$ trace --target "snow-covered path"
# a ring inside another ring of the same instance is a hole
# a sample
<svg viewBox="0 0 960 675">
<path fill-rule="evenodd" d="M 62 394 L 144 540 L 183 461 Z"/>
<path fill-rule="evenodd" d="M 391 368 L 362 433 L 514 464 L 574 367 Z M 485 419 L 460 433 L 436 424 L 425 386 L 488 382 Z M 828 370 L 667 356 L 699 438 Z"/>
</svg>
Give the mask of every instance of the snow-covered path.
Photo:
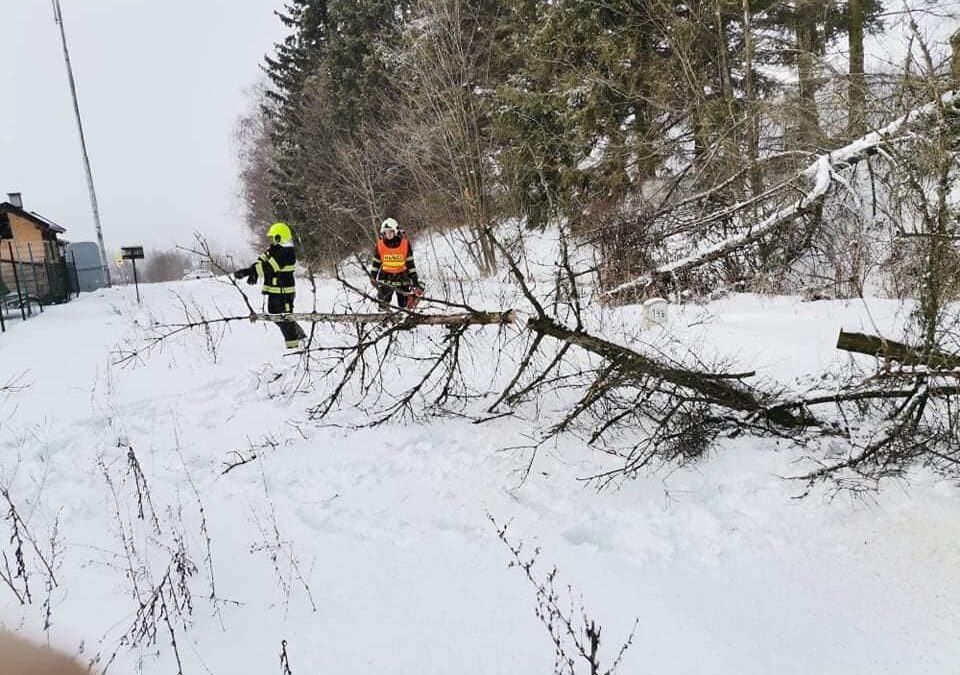
<svg viewBox="0 0 960 675">
<path fill-rule="evenodd" d="M 109 673 L 176 673 L 167 627 L 161 622 L 155 646 L 132 651 L 120 642 L 139 616 L 132 577 L 142 592 L 159 583 L 178 549 L 186 552 L 198 571 L 186 579 L 194 612 L 176 631 L 184 672 L 241 675 L 280 672 L 281 641 L 285 639 L 293 674 L 478 674 L 551 673 L 553 645 L 534 614 L 535 594 L 487 518 L 492 515 L 527 552 L 540 547 L 540 578 L 556 565 L 562 593 L 569 583 L 578 602 L 602 625 L 605 654 L 611 657 L 638 619 L 637 633 L 620 672 L 666 674 L 955 673 L 960 654 L 960 488 L 918 473 L 911 485 L 892 483 L 860 500 L 817 492 L 800 500 L 801 486 L 780 477 L 800 472 L 797 450 L 735 441 L 693 469 L 661 473 L 597 493 L 579 480 L 610 464 L 573 442 L 540 451 L 527 482 L 518 482 L 529 455 L 503 448 L 524 444 L 523 426 L 506 418 L 478 426 L 458 419 L 357 430 L 311 425 L 304 414 L 310 396 L 285 393 L 299 362 L 283 355 L 276 327 L 236 323 L 209 348 L 202 332 L 192 333 L 125 367 L 115 366 L 117 345 L 139 344 L 150 318 L 178 319 L 177 292 L 203 305 L 244 313 L 233 289 L 214 280 L 145 286 L 143 308 L 136 308 L 132 288 L 102 291 L 49 311 L 0 337 L 0 381 L 21 373 L 28 388 L 7 395 L 0 410 L 0 477 L 38 541 L 45 545 L 59 515 L 56 578 L 51 597 L 51 641 L 92 656 L 117 654 Z M 836 321 L 853 328 L 891 319 L 896 309 L 878 302 L 868 315 L 862 306 L 742 297 L 683 311 L 675 325 L 720 354 L 736 343 L 738 358 L 785 380 L 800 379 L 831 358 Z M 40 635 L 44 619 L 42 575 L 33 572 L 33 605 L 23 606 L 0 584 L 0 623 Z M 254 448 L 259 458 L 223 474 L 225 463 Z M 335 289 L 322 284 L 317 304 L 329 308 Z M 139 519 L 138 474 L 150 491 Z M 9 521 L 0 524 L 0 549 L 9 554 Z"/>
</svg>

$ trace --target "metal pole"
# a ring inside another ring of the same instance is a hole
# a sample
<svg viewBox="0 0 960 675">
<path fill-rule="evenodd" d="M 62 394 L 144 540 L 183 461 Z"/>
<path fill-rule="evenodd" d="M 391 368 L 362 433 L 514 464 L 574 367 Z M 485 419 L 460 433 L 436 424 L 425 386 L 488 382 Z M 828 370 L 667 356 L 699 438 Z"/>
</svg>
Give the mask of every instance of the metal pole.
<svg viewBox="0 0 960 675">
<path fill-rule="evenodd" d="M 136 259 L 131 260 L 132 263 L 134 280 L 135 284 L 136 294 L 138 305 L 141 302 L 139 293 L 138 280 L 136 265 Z"/>
<path fill-rule="evenodd" d="M 91 205 L 101 256 L 101 262 L 106 278 L 107 287 L 111 287 L 111 279 L 100 220 L 98 202 L 95 191 L 93 179 L 80 113 L 75 82 L 71 65 L 60 4 L 60 0 L 52 0 L 55 20 L 60 29 L 62 41 L 64 56 L 79 135 L 84 166 L 86 174 Z"/>
<path fill-rule="evenodd" d="M 21 311 L 22 318 L 25 322 L 27 318 L 24 306 L 23 297 L 21 291 L 19 276 L 17 268 L 17 264 L 14 257 L 13 250 L 12 241 L 8 241 L 8 248 L 11 258 L 11 263 L 14 274 L 14 279 Z"/>
<path fill-rule="evenodd" d="M 31 271 L 35 288 L 36 296 L 38 300 L 38 305 L 42 314 L 43 312 L 43 307 L 39 299 L 41 297 L 39 281 L 37 275 L 37 267 L 32 254 L 32 246 L 30 242 L 27 242 L 28 251 L 28 255 L 31 267 Z M 45 273 L 47 277 L 48 291 L 49 289 L 49 273 L 45 267 Z"/>
<path fill-rule="evenodd" d="M 0 332 L 5 332 L 6 294 L 0 296 Z M 0 254 L 0 286 L 7 288 L 2 276 L 2 266 L 3 262 L 2 258 L 2 254 Z M 9 289 L 7 289 L 8 293 Z"/>
<path fill-rule="evenodd" d="M 12 292 L 7 286 L 6 282 L 3 279 L 3 252 L 0 250 L 0 285 L 7 289 L 7 293 L 0 297 L 0 332 L 7 333 L 7 327 L 6 316 L 7 312 L 7 295 Z"/>
<path fill-rule="evenodd" d="M 17 268 L 19 276 L 23 284 L 23 296 L 26 302 L 26 311 L 28 318 L 33 316 L 32 310 L 31 297 L 29 293 L 28 283 L 25 272 L 23 269 L 23 261 L 20 244 L 18 244 L 16 248 L 17 262 Z"/>
<path fill-rule="evenodd" d="M 75 291 L 78 299 L 80 295 L 80 287 L 79 272 L 75 255 L 75 251 L 71 249 L 70 254 L 73 260 L 73 268 L 75 284 Z"/>
</svg>

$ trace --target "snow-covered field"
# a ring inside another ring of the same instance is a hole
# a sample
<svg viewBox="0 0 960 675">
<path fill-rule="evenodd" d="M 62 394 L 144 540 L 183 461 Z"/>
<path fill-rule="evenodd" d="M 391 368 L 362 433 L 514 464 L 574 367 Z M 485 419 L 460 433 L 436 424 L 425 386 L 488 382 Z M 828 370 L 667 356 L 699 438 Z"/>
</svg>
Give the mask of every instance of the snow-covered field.
<svg viewBox="0 0 960 675">
<path fill-rule="evenodd" d="M 33 604 L 21 605 L 12 591 L 0 583 L 0 623 L 42 638 L 48 596 L 50 642 L 106 665 L 111 673 L 176 674 L 178 667 L 164 613 L 170 616 L 183 673 L 247 674 L 280 673 L 283 640 L 293 674 L 480 675 L 553 672 L 553 645 L 534 613 L 536 595 L 489 520 L 509 525 L 506 536 L 528 556 L 539 547 L 538 579 L 558 567 L 557 589 L 601 624 L 604 654 L 611 658 L 637 621 L 635 636 L 619 672 L 657 674 L 957 673 L 960 659 L 960 487 L 920 472 L 859 499 L 820 488 L 798 500 L 806 485 L 786 479 L 811 466 L 801 450 L 769 442 L 731 441 L 693 468 L 666 470 L 598 492 L 580 480 L 615 464 L 571 440 L 539 450 L 527 481 L 519 482 L 530 455 L 513 447 L 528 444 L 525 426 L 507 417 L 481 425 L 453 418 L 352 429 L 361 416 L 346 397 L 332 427 L 309 422 L 304 411 L 328 383 L 317 377 L 313 393 L 294 391 L 301 357 L 285 355 L 275 326 L 235 322 L 223 335 L 192 331 L 135 361 L 116 366 L 119 349 L 141 344 L 150 321 L 179 319 L 181 296 L 213 312 L 246 313 L 235 289 L 216 279 L 141 287 L 143 306 L 136 306 L 132 287 L 104 290 L 51 310 L 0 335 L 0 380 L 18 377 L 22 388 L 5 395 L 0 410 L 0 480 L 54 573 L 56 586 L 44 589 L 43 563 L 31 545 L 23 546 Z M 673 311 L 672 334 L 783 383 L 808 386 L 813 375 L 842 366 L 848 357 L 832 348 L 839 328 L 894 327 L 903 310 L 889 301 L 800 303 L 795 298 L 736 297 Z M 149 630 L 156 619 L 156 645 L 126 646 L 138 623 Z M 15 570 L 10 518 L 0 523 L 0 547 Z M 332 282 L 319 282 L 317 307 L 329 310 L 337 293 Z M 489 376 L 495 353 L 472 363 L 479 381 Z M 254 452 L 258 458 L 224 473 L 225 464 Z M 619 318 L 637 323 L 636 309 L 625 309 Z M 189 596 L 192 613 L 171 606 Z M 307 309 L 312 301 L 302 292 L 297 307 Z"/>
</svg>

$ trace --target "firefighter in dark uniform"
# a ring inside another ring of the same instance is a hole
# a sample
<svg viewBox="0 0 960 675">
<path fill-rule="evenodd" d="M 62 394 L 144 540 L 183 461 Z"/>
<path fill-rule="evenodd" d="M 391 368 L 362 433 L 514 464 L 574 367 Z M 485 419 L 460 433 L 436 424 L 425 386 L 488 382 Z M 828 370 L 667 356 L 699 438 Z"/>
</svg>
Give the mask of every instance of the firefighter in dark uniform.
<svg viewBox="0 0 960 675">
<path fill-rule="evenodd" d="M 391 300 L 395 295 L 397 307 L 406 308 L 410 306 L 409 299 L 412 295 L 416 299 L 415 290 L 421 289 L 416 268 L 413 250 L 410 241 L 402 232 L 396 220 L 388 217 L 380 226 L 380 235 L 369 273 L 371 285 L 376 288 L 381 310 L 388 311 Z"/>
<path fill-rule="evenodd" d="M 295 293 L 295 281 L 294 274 L 296 263 L 296 256 L 291 229 L 286 223 L 278 222 L 271 225 L 268 231 L 268 238 L 271 243 L 268 249 L 262 253 L 251 266 L 234 272 L 234 277 L 238 279 L 246 278 L 248 284 L 255 285 L 259 278 L 263 279 L 262 293 L 267 297 L 267 311 L 271 314 L 285 314 L 293 312 Z M 277 324 L 281 330 L 287 348 L 294 349 L 300 347 L 300 341 L 305 335 L 301 327 L 296 322 L 285 321 Z"/>
</svg>

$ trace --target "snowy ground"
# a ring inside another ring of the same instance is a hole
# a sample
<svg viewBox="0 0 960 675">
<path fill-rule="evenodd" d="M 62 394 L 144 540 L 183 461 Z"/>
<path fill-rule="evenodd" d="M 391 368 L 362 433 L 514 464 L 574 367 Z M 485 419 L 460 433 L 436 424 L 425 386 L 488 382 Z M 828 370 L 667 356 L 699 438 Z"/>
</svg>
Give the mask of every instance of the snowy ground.
<svg viewBox="0 0 960 675">
<path fill-rule="evenodd" d="M 285 393 L 300 361 L 284 354 L 276 327 L 237 323 L 211 343 L 198 330 L 127 366 L 112 365 L 121 346 L 140 344 L 151 319 L 178 319 L 178 294 L 227 313 L 246 313 L 234 289 L 214 279 L 143 287 L 140 309 L 130 288 L 99 291 L 14 327 L 0 338 L 0 381 L 17 375 L 26 387 L 5 396 L 0 427 L 0 478 L 48 560 L 50 535 L 57 524 L 56 587 L 50 592 L 50 641 L 91 658 L 117 653 L 109 673 L 177 673 L 168 627 L 160 620 L 155 647 L 126 648 L 123 639 L 181 547 L 198 570 L 187 579 L 193 610 L 187 626 L 174 622 L 183 672 L 237 675 L 280 672 L 281 641 L 285 640 L 293 674 L 480 674 L 552 673 L 552 644 L 534 614 L 535 594 L 487 518 L 490 514 L 529 552 L 540 547 L 539 575 L 558 567 L 558 590 L 573 586 L 574 597 L 603 628 L 604 652 L 611 656 L 638 620 L 637 630 L 620 672 L 654 674 L 956 673 L 960 657 L 960 487 L 920 474 L 861 499 L 819 491 L 799 500 L 803 485 L 783 479 L 808 467 L 800 450 L 752 441 L 731 442 L 692 469 L 665 471 L 597 493 L 578 480 L 612 464 L 571 441 L 539 453 L 528 481 L 518 482 L 530 455 L 503 449 L 525 443 L 523 426 L 506 418 L 480 426 L 454 419 L 360 430 L 310 424 L 303 415 L 311 395 Z M 838 328 L 895 327 L 901 309 L 886 301 L 801 303 L 795 299 L 741 296 L 673 313 L 672 333 L 710 353 L 725 354 L 773 379 L 806 387 L 814 373 L 843 366 L 846 359 L 833 348 Z M 38 556 L 26 547 L 34 604 L 23 606 L 0 584 L 0 623 L 42 636 L 45 594 Z M 139 519 L 136 475 L 129 467 L 131 447 L 151 496 Z M 258 459 L 224 474 L 224 463 L 267 442 Z M 337 292 L 328 281 L 319 286 L 317 306 L 329 309 Z M 0 549 L 11 557 L 10 520 L 0 523 Z M 343 424 L 360 415 L 345 405 L 335 418 Z M 637 322 L 635 310 L 623 310 L 621 320 Z M 475 364 L 481 380 L 489 364 Z"/>
</svg>

